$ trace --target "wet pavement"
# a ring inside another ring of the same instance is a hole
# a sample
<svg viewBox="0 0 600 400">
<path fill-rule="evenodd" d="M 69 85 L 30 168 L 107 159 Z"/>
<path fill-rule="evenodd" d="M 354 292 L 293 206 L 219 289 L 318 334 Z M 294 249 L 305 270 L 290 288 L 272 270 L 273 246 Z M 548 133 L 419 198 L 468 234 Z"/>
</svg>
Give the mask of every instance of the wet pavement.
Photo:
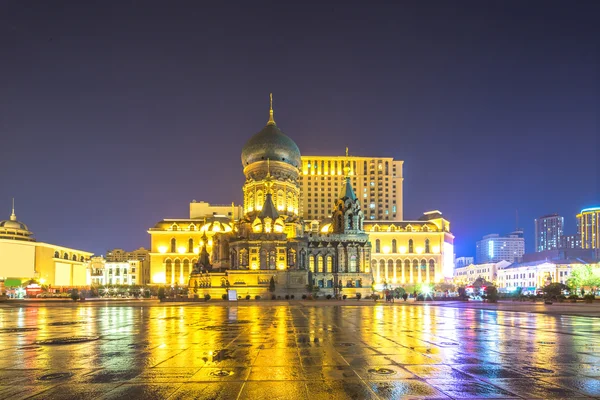
<svg viewBox="0 0 600 400">
<path fill-rule="evenodd" d="M 426 306 L 351 305 L 335 306 L 294 303 L 229 306 L 225 304 L 184 306 L 86 305 L 76 306 L 0 307 L 0 399 L 68 399 L 338 399 L 559 398 L 570 399 L 600 397 L 600 318 Z"/>
</svg>

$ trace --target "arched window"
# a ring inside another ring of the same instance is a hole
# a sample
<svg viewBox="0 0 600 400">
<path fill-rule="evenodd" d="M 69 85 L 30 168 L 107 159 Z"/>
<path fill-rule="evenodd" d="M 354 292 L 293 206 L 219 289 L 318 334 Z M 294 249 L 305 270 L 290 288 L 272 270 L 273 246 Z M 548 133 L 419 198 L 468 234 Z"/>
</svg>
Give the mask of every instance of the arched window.
<svg viewBox="0 0 600 400">
<path fill-rule="evenodd" d="M 172 280 L 172 261 L 170 260 L 166 260 L 165 265 L 165 271 L 166 279 L 166 283 L 169 284 L 173 283 Z"/>
<path fill-rule="evenodd" d="M 182 274 L 181 267 L 181 262 L 178 258 L 174 263 L 175 281 L 174 283 L 181 283 L 181 272 Z"/>
<path fill-rule="evenodd" d="M 171 230 L 176 231 L 180 230 L 179 229 L 178 225 L 174 224 L 171 226 Z"/>
<path fill-rule="evenodd" d="M 80 258 L 80 262 L 84 262 L 84 256 L 81 256 Z"/>
<path fill-rule="evenodd" d="M 425 253 L 430 253 L 430 241 L 431 240 L 427 239 L 425 241 Z"/>
<path fill-rule="evenodd" d="M 264 197 L 263 192 L 262 190 L 258 190 L 256 193 L 256 208 L 257 210 L 261 210 L 264 202 Z"/>
<path fill-rule="evenodd" d="M 323 269 L 323 256 L 321 255 L 319 255 L 317 259 L 317 272 L 321 273 L 324 272 Z"/>
<path fill-rule="evenodd" d="M 393 253 L 397 253 L 397 243 L 396 239 L 393 239 L 392 242 L 392 248 L 391 252 Z"/>
<path fill-rule="evenodd" d="M 176 251 L 176 239 L 174 238 L 172 238 L 170 242 L 170 251 L 171 253 L 175 253 Z"/>
<path fill-rule="evenodd" d="M 277 193 L 277 210 L 280 211 L 284 211 L 285 197 L 283 190 L 278 190 Z"/>
<path fill-rule="evenodd" d="M 426 260 L 422 259 L 420 263 L 421 270 L 425 270 L 427 266 Z"/>
<path fill-rule="evenodd" d="M 55 251 L 54 254 L 54 258 L 60 258 L 60 255 L 58 251 Z"/>
<path fill-rule="evenodd" d="M 268 269 L 268 254 L 267 250 L 263 249 L 261 249 L 260 254 L 260 269 Z"/>
<path fill-rule="evenodd" d="M 312 272 L 316 271 L 315 270 L 315 256 L 313 255 L 309 255 L 309 270 Z"/>
<path fill-rule="evenodd" d="M 193 239 L 191 237 L 188 241 L 188 253 L 193 253 L 194 249 L 193 247 L 194 247 Z"/>
<path fill-rule="evenodd" d="M 237 255 L 234 249 L 230 253 L 230 259 L 231 269 L 238 269 L 237 266 Z"/>
<path fill-rule="evenodd" d="M 326 261 L 326 268 L 324 272 L 333 272 L 332 260 L 332 256 L 327 256 Z"/>
<path fill-rule="evenodd" d="M 77 255 L 75 254 L 72 255 L 72 260 L 75 261 L 77 261 Z"/>
<path fill-rule="evenodd" d="M 387 266 L 388 270 L 387 272 L 388 274 L 388 279 L 393 279 L 394 275 L 394 261 L 392 260 L 388 260 Z"/>
<path fill-rule="evenodd" d="M 68 254 L 66 253 L 64 253 L 63 259 L 68 260 L 69 258 Z"/>
<path fill-rule="evenodd" d="M 351 255 L 353 256 L 350 256 L 349 268 L 349 272 L 358 272 L 357 269 L 357 256 L 355 255 Z"/>
<path fill-rule="evenodd" d="M 409 247 L 408 252 L 410 253 L 414 253 L 414 244 L 413 239 L 409 239 Z"/>
<path fill-rule="evenodd" d="M 429 262 L 429 273 L 430 281 L 432 281 L 432 283 L 435 279 L 435 261 L 432 259 L 430 259 Z"/>
<path fill-rule="evenodd" d="M 188 259 L 185 259 L 183 262 L 183 273 L 184 279 L 188 280 L 190 273 L 190 263 Z"/>
<path fill-rule="evenodd" d="M 288 249 L 288 257 L 287 263 L 288 261 L 288 266 L 292 267 L 296 265 L 296 251 L 293 249 Z"/>
<path fill-rule="evenodd" d="M 400 281 L 402 277 L 402 261 L 400 260 L 396 260 L 396 269 L 397 277 Z"/>
<path fill-rule="evenodd" d="M 306 269 L 306 252 L 304 249 L 300 251 L 299 265 L 301 269 Z"/>
<path fill-rule="evenodd" d="M 380 246 L 381 244 L 380 239 L 376 239 L 375 244 L 375 253 L 380 253 L 381 251 Z"/>
<path fill-rule="evenodd" d="M 269 252 L 269 269 L 276 269 L 276 254 L 273 250 Z"/>
<path fill-rule="evenodd" d="M 405 260 L 404 263 L 404 270 L 405 278 L 407 282 L 410 282 L 410 260 Z"/>
<path fill-rule="evenodd" d="M 385 262 L 384 260 L 380 260 L 379 263 L 378 271 L 383 281 L 384 279 L 385 281 Z"/>
<path fill-rule="evenodd" d="M 239 259 L 240 259 L 239 263 L 240 267 L 247 267 L 248 265 L 248 253 L 247 249 L 241 249 L 239 253 Z"/>
</svg>

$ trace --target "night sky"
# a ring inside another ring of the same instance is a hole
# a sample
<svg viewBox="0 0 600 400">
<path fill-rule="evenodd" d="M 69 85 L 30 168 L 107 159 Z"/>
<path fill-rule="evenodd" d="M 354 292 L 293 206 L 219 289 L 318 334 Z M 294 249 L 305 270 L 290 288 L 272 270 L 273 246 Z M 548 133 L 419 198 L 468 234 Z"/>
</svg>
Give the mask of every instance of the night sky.
<svg viewBox="0 0 600 400">
<path fill-rule="evenodd" d="M 274 93 L 275 118 L 280 128 L 296 141 L 303 155 L 342 155 L 347 145 L 352 155 L 393 157 L 404 161 L 404 219 L 417 219 L 424 210 L 439 209 L 451 222 L 458 256 L 475 254 L 475 241 L 489 233 L 505 233 L 515 228 L 515 211 L 526 232 L 526 248 L 533 250 L 533 219 L 556 211 L 565 217 L 567 234 L 576 232 L 575 214 L 583 208 L 600 204 L 598 111 L 600 106 L 598 1 L 404 1 L 397 5 L 368 2 L 292 2 L 108 1 L 0 1 L 0 220 L 9 217 L 11 198 L 16 197 L 17 215 L 43 241 L 103 254 L 109 248 L 150 246 L 146 230 L 163 218 L 186 218 L 191 199 L 220 203 L 241 202 L 242 171 L 240 154 L 243 143 L 267 123 L 269 91 Z"/>
</svg>

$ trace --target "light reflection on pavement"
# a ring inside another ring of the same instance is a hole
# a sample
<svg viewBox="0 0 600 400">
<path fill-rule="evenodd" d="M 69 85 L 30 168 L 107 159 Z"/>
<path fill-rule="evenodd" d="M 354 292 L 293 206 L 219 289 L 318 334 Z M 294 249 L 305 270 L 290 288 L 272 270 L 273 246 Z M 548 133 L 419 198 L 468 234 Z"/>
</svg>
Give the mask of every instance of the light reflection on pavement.
<svg viewBox="0 0 600 400">
<path fill-rule="evenodd" d="M 224 303 L 198 306 L 163 305 L 147 306 L 125 305 L 0 307 L 0 398 L 79 399 L 287 399 L 510 398 L 575 398 L 600 397 L 600 319 L 596 318 L 443 307 L 370 305 L 316 306 L 308 302 L 228 306 Z"/>
</svg>

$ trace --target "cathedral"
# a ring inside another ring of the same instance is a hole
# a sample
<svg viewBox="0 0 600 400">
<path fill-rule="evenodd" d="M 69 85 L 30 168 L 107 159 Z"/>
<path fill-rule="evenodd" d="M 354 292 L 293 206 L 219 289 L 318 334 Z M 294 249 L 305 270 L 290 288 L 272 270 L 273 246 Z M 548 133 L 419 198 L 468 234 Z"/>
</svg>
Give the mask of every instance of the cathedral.
<svg viewBox="0 0 600 400">
<path fill-rule="evenodd" d="M 176 219 L 162 221 L 148 231 L 152 240 L 151 265 L 152 283 L 189 288 L 189 297 L 203 297 L 207 294 L 220 297 L 229 290 L 235 290 L 239 296 L 300 296 L 313 292 L 319 295 L 366 295 L 372 293 L 373 275 L 370 267 L 371 247 L 368 234 L 364 231 L 364 216 L 359 199 L 351 184 L 349 162 L 344 168 L 344 180 L 329 219 L 317 230 L 311 229 L 311 224 L 304 221 L 299 211 L 301 191 L 299 177 L 302 165 L 300 150 L 294 141 L 280 130 L 275 122 L 271 98 L 271 104 L 267 125 L 247 141 L 242 150 L 241 159 L 245 181 L 242 189 L 244 202 L 241 211 L 233 205 L 230 213 L 225 206 L 220 206 L 220 212 L 205 213 L 186 220 Z"/>
</svg>

